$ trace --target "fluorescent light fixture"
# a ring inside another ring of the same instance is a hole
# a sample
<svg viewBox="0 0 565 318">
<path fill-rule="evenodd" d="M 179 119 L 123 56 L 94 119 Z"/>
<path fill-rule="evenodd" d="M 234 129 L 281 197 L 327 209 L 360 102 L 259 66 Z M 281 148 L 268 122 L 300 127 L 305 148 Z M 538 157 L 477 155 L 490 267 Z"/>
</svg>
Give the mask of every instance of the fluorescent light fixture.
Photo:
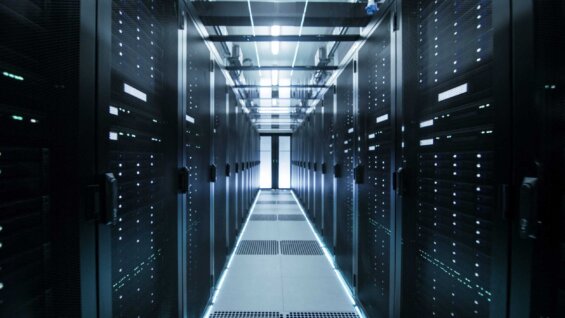
<svg viewBox="0 0 565 318">
<path fill-rule="evenodd" d="M 272 98 L 271 85 L 271 79 L 269 78 L 261 78 L 260 81 L 259 96 L 262 99 L 268 99 Z"/>
<path fill-rule="evenodd" d="M 271 36 L 276 37 L 280 36 L 280 33 L 281 29 L 280 25 L 272 25 L 271 28 Z"/>
<path fill-rule="evenodd" d="M 276 99 L 272 99 L 272 106 L 277 106 L 278 104 L 278 100 Z"/>
<path fill-rule="evenodd" d="M 310 107 L 312 108 L 308 108 L 306 112 L 308 114 L 310 114 L 314 109 L 314 107 Z"/>
<path fill-rule="evenodd" d="M 272 70 L 271 73 L 271 84 L 274 86 L 278 86 L 279 82 L 279 78 L 278 77 L 279 75 L 278 70 Z"/>
<path fill-rule="evenodd" d="M 278 55 L 280 48 L 280 42 L 278 41 L 271 41 L 271 51 L 273 55 Z"/>
<path fill-rule="evenodd" d="M 291 108 L 287 107 L 261 107 L 257 109 L 259 113 L 278 113 L 276 114 L 283 113 L 289 113 L 291 112 Z"/>
<path fill-rule="evenodd" d="M 283 88 L 284 87 L 279 87 L 279 98 L 285 98 L 287 99 L 291 97 L 291 88 L 289 87 L 291 84 L 291 79 L 289 78 L 280 78 L 279 81 L 279 86 L 286 86 Z"/>
</svg>

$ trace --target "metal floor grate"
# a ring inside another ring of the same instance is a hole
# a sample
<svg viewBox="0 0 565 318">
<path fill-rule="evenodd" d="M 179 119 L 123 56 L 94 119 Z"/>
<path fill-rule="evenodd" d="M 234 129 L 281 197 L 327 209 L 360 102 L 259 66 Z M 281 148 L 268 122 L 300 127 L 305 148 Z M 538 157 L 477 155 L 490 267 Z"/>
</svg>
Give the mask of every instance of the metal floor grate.
<svg viewBox="0 0 565 318">
<path fill-rule="evenodd" d="M 240 311 L 216 311 L 211 314 L 209 318 L 282 318 L 285 316 L 279 312 L 262 312 Z"/>
<path fill-rule="evenodd" d="M 278 241 L 274 240 L 242 240 L 238 246 L 236 254 L 239 255 L 279 255 L 279 250 Z"/>
<path fill-rule="evenodd" d="M 280 242 L 281 250 L 281 254 L 286 255 L 323 255 L 323 252 L 317 241 L 313 240 L 284 240 Z"/>
<path fill-rule="evenodd" d="M 359 317 L 356 313 L 350 312 L 291 312 L 286 315 L 286 318 L 359 318 Z"/>
<path fill-rule="evenodd" d="M 250 221 L 277 221 L 277 214 L 252 214 L 250 218 Z"/>
<path fill-rule="evenodd" d="M 306 220 L 303 214 L 279 214 L 278 216 L 278 220 L 281 221 L 304 221 Z"/>
</svg>

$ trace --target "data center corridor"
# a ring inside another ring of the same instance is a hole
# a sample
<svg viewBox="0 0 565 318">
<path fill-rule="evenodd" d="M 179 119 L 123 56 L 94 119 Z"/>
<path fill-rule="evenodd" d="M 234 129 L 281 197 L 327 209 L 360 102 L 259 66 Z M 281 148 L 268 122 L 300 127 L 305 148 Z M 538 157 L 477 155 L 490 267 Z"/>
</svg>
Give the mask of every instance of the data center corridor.
<svg viewBox="0 0 565 318">
<path fill-rule="evenodd" d="M 565 0 L 0 0 L 0 318 L 517 318 L 565 318 Z"/>
<path fill-rule="evenodd" d="M 309 317 L 317 313 L 330 312 L 336 317 L 359 317 L 350 292 L 336 270 L 333 261 L 312 227 L 309 221 L 290 190 L 261 190 L 251 211 L 246 225 L 236 246 L 235 252 L 228 264 L 224 275 L 219 284 L 210 309 L 210 317 L 233 317 L 228 314 L 235 312 L 263 312 L 265 318 L 278 317 L 282 314 L 289 318 Z"/>
</svg>

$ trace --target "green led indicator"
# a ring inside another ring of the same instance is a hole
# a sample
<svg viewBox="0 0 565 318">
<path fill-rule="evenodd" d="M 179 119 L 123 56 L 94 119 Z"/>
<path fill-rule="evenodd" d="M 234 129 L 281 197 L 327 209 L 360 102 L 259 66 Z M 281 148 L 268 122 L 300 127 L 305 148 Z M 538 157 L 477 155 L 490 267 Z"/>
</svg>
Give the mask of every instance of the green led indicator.
<svg viewBox="0 0 565 318">
<path fill-rule="evenodd" d="M 3 76 L 10 78 L 15 80 L 22 81 L 25 79 L 21 76 L 4 71 L 2 74 L 3 74 Z"/>
<path fill-rule="evenodd" d="M 21 121 L 23 120 L 23 117 L 18 115 L 12 115 L 12 119 L 14 120 Z"/>
</svg>

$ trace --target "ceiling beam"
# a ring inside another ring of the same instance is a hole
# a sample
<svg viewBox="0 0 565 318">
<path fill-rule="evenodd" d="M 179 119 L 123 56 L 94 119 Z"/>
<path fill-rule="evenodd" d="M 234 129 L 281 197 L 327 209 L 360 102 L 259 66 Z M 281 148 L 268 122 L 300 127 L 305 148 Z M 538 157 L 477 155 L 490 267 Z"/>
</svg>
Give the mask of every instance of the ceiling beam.
<svg viewBox="0 0 565 318">
<path fill-rule="evenodd" d="M 266 86 L 256 85 L 237 85 L 233 86 L 233 88 L 244 89 L 248 89 L 255 88 L 259 89 L 260 88 L 283 88 L 300 89 L 321 88 L 329 88 L 329 86 L 319 85 L 301 85 L 295 84 L 297 85 L 289 85 L 291 86 L 285 85 L 270 85 Z"/>
<path fill-rule="evenodd" d="M 225 66 L 226 71 L 264 71 L 269 70 L 292 71 L 290 70 L 299 71 L 319 71 L 317 70 L 325 71 L 330 71 L 339 69 L 337 66 L 325 66 L 319 65 L 321 66 L 312 65 L 292 66 L 288 65 L 284 66 L 270 65 L 272 66 Z"/>
<path fill-rule="evenodd" d="M 308 8 L 304 20 L 304 27 L 365 27 L 372 17 L 366 15 L 364 8 L 367 3 L 325 2 L 308 2 Z M 207 26 L 251 26 L 247 2 L 243 1 L 192 1 L 203 24 Z M 279 2 L 251 1 L 251 9 L 255 26 L 270 26 L 274 24 L 289 26 L 300 26 L 305 2 Z"/>
<path fill-rule="evenodd" d="M 214 42 L 270 42 L 274 41 L 285 42 L 354 42 L 362 39 L 359 35 L 331 35 L 284 35 L 280 36 L 260 35 L 252 36 L 254 35 L 212 35 L 208 37 L 208 40 Z"/>
</svg>

